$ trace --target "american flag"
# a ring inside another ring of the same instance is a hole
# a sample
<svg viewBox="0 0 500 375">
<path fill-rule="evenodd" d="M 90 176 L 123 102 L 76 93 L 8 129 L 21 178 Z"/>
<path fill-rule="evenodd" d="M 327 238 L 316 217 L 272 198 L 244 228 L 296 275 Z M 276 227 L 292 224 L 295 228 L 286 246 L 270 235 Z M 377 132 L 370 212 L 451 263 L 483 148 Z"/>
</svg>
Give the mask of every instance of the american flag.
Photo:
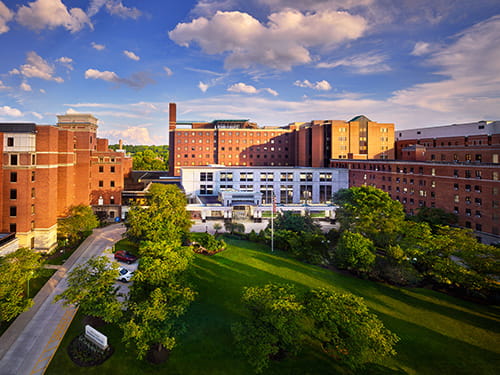
<svg viewBox="0 0 500 375">
<path fill-rule="evenodd" d="M 277 207 L 276 196 L 273 195 L 273 196 L 272 200 L 273 204 L 272 208 L 273 214 L 276 214 L 277 210 Z"/>
</svg>

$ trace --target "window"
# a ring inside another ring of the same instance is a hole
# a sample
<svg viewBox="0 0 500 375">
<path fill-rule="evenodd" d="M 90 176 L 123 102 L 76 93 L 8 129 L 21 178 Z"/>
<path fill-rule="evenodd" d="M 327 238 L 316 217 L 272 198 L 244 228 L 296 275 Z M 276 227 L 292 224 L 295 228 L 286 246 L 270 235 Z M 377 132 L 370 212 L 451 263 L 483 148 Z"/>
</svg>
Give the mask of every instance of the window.
<svg viewBox="0 0 500 375">
<path fill-rule="evenodd" d="M 103 173 L 104 171 L 104 167 L 103 166 L 99 166 L 99 173 Z"/>
<path fill-rule="evenodd" d="M 476 230 L 478 231 L 482 231 L 482 225 L 477 223 L 476 224 Z"/>
<path fill-rule="evenodd" d="M 454 183 L 454 190 L 458 190 L 459 188 L 459 184 L 458 183 Z"/>
<path fill-rule="evenodd" d="M 213 193 L 213 185 L 200 185 L 200 195 L 212 195 Z"/>
<path fill-rule="evenodd" d="M 14 166 L 18 165 L 18 155 L 16 154 L 11 154 L 10 157 L 10 165 Z"/>
<path fill-rule="evenodd" d="M 282 204 L 293 203 L 293 185 L 280 185 L 280 203 Z"/>
<path fill-rule="evenodd" d="M 482 171 L 478 170 L 476 170 L 475 173 L 475 177 L 479 179 L 483 178 L 482 177 Z"/>
<path fill-rule="evenodd" d="M 312 181 L 312 173 L 308 172 L 306 173 L 300 173 L 300 181 L 303 182 L 308 182 Z"/>
<path fill-rule="evenodd" d="M 475 203 L 477 206 L 481 206 L 482 204 L 482 199 L 480 198 L 475 198 Z"/>
<path fill-rule="evenodd" d="M 465 170 L 465 176 L 466 178 L 470 178 L 471 176 L 471 171 L 469 170 Z"/>
<path fill-rule="evenodd" d="M 471 185 L 470 184 L 466 184 L 465 187 L 465 191 L 470 192 L 471 190 Z"/>
<path fill-rule="evenodd" d="M 17 182 L 17 172 L 10 172 L 10 182 Z"/>
<path fill-rule="evenodd" d="M 33 203 L 31 206 L 31 213 L 32 215 L 35 214 L 35 206 Z"/>
<path fill-rule="evenodd" d="M 10 223 L 9 226 L 9 231 L 13 233 L 15 233 L 17 230 L 17 225 L 14 223 Z"/>
<path fill-rule="evenodd" d="M 233 173 L 231 172 L 221 172 L 220 175 L 220 181 L 224 181 L 228 182 L 233 181 Z"/>
<path fill-rule="evenodd" d="M 250 182 L 253 181 L 253 172 L 241 172 L 240 175 L 240 181 L 246 181 Z"/>
<path fill-rule="evenodd" d="M 110 199 L 110 204 L 115 204 L 115 200 L 114 196 L 111 196 Z"/>
<path fill-rule="evenodd" d="M 477 162 L 481 162 L 482 160 L 482 154 L 476 154 L 475 157 L 475 161 Z"/>
<path fill-rule="evenodd" d="M 263 181 L 274 181 L 274 175 L 273 173 L 261 172 L 260 175 L 260 180 Z"/>
<path fill-rule="evenodd" d="M 103 187 L 104 186 L 103 181 L 104 180 L 99 180 L 98 185 L 99 187 Z"/>
<path fill-rule="evenodd" d="M 16 217 L 17 215 L 17 207 L 15 206 L 10 206 L 10 216 L 12 217 Z"/>
<path fill-rule="evenodd" d="M 475 185 L 475 189 L 474 187 L 475 192 L 480 193 L 482 192 L 482 189 L 480 185 Z"/>
<path fill-rule="evenodd" d="M 7 140 L 7 146 L 9 147 L 13 147 L 14 145 L 14 138 L 12 137 L 8 137 Z"/>
<path fill-rule="evenodd" d="M 35 189 L 36 188 L 32 187 L 31 192 L 31 198 L 35 198 Z"/>
<path fill-rule="evenodd" d="M 459 195 L 454 195 L 454 201 L 455 203 L 459 203 Z"/>
<path fill-rule="evenodd" d="M 110 182 L 110 187 L 115 187 L 115 182 L 116 181 L 112 180 Z"/>
<path fill-rule="evenodd" d="M 31 163 L 32 165 L 36 165 L 36 156 L 37 155 L 33 154 L 31 156 Z"/>
<path fill-rule="evenodd" d="M 13 200 L 17 199 L 17 189 L 10 189 L 10 199 Z"/>
<path fill-rule="evenodd" d="M 456 206 L 455 205 L 453 212 L 454 214 L 458 214 L 459 212 L 459 208 Z"/>
<path fill-rule="evenodd" d="M 466 204 L 470 204 L 471 202 L 471 197 L 470 196 L 466 196 L 465 198 L 465 202 Z"/>
<path fill-rule="evenodd" d="M 31 181 L 34 182 L 35 180 L 35 171 L 32 171 L 31 174 Z"/>
<path fill-rule="evenodd" d="M 115 173 L 115 166 L 111 166 L 110 169 L 110 171 L 111 173 Z"/>
<path fill-rule="evenodd" d="M 320 173 L 320 182 L 328 182 L 332 181 L 332 173 Z M 385 177 L 382 178 L 385 179 Z"/>
<path fill-rule="evenodd" d="M 280 176 L 280 181 L 293 181 L 293 173 L 281 173 Z"/>
<path fill-rule="evenodd" d="M 332 199 L 332 186 L 328 185 L 320 185 L 319 190 L 320 198 L 319 196 L 320 202 L 318 203 L 331 203 Z"/>
<path fill-rule="evenodd" d="M 471 209 L 467 208 L 466 211 L 466 216 L 471 216 Z"/>
<path fill-rule="evenodd" d="M 201 172 L 200 175 L 200 181 L 213 181 L 213 172 Z"/>
</svg>

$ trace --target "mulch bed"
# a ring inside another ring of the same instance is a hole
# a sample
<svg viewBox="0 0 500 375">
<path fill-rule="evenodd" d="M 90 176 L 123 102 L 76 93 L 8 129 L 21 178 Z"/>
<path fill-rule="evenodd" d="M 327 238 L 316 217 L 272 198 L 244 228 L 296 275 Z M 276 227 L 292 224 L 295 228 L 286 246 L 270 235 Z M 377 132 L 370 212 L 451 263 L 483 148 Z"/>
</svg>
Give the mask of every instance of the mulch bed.
<svg viewBox="0 0 500 375">
<path fill-rule="evenodd" d="M 97 366 L 103 363 L 113 355 L 114 349 L 110 345 L 106 351 L 97 350 L 90 345 L 84 334 L 81 334 L 73 339 L 68 346 L 67 351 L 70 358 L 75 364 L 81 367 L 86 367 Z"/>
</svg>

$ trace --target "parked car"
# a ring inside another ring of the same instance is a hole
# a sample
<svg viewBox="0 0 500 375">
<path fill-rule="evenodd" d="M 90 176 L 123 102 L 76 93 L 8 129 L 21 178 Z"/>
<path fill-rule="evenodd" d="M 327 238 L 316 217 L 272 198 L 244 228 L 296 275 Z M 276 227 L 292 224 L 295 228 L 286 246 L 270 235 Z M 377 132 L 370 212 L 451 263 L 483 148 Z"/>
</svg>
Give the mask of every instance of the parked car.
<svg viewBox="0 0 500 375">
<path fill-rule="evenodd" d="M 115 260 L 117 260 L 129 264 L 133 263 L 137 261 L 137 257 L 134 255 L 128 252 L 123 250 L 118 250 L 114 255 Z"/>
<path fill-rule="evenodd" d="M 118 280 L 122 282 L 129 282 L 131 279 L 133 275 L 133 272 L 123 267 L 120 267 L 119 270 L 119 275 L 117 279 Z"/>
</svg>

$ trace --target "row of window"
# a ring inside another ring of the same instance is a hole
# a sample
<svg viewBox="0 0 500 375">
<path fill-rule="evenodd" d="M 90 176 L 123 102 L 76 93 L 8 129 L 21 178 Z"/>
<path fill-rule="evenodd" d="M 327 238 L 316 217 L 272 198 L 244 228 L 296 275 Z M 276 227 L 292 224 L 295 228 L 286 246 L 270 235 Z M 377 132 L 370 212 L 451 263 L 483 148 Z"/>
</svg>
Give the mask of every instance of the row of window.
<svg viewBox="0 0 500 375">
<path fill-rule="evenodd" d="M 17 200 L 18 195 L 17 193 L 17 189 L 10 189 L 10 190 L 9 194 L 10 200 Z M 36 188 L 32 187 L 31 192 L 31 198 L 35 198 L 35 189 Z"/>
<path fill-rule="evenodd" d="M 18 182 L 18 173 L 14 171 L 11 171 L 10 174 L 10 182 L 13 183 Z M 31 181 L 33 182 L 35 181 L 35 177 L 36 175 L 35 171 L 31 171 Z"/>
<path fill-rule="evenodd" d="M 10 206 L 9 209 L 9 216 L 12 217 L 17 217 L 17 206 Z M 35 206 L 33 203 L 31 206 L 31 214 L 34 215 L 35 213 Z"/>
<path fill-rule="evenodd" d="M 313 182 L 313 172 L 300 172 L 299 178 L 301 182 Z M 240 181 L 254 181 L 254 172 L 239 172 Z M 273 172 L 260 172 L 260 181 L 274 181 L 274 176 L 275 176 Z M 294 181 L 294 173 L 290 172 L 280 172 L 280 181 Z M 213 172 L 200 172 L 200 181 L 213 181 L 214 176 Z M 332 181 L 333 177 L 332 173 L 324 172 L 319 174 L 319 182 L 325 182 Z M 229 181 L 233 181 L 233 172 L 220 172 L 220 180 L 225 182 Z"/>
<path fill-rule="evenodd" d="M 103 173 L 104 171 L 104 166 L 99 166 L 99 173 Z M 115 173 L 115 166 L 110 166 L 110 171 L 111 173 Z"/>
<path fill-rule="evenodd" d="M 15 166 L 19 165 L 20 161 L 19 154 L 9 154 L 9 165 L 11 166 Z M 31 160 L 31 165 L 36 165 L 36 156 L 35 154 L 31 154 L 31 157 L 30 162 Z"/>
<path fill-rule="evenodd" d="M 270 132 L 272 133 L 265 132 L 265 133 L 258 131 L 244 131 L 242 132 L 238 131 L 234 132 L 230 131 L 224 132 L 226 131 L 222 131 L 218 133 L 221 136 L 233 136 L 239 137 L 240 135 L 244 137 L 253 136 L 260 137 L 261 135 L 274 137 L 275 136 L 288 136 L 288 132 Z M 197 132 L 193 131 L 189 132 L 190 131 L 178 131 L 175 133 L 179 136 L 192 137 L 197 135 L 200 136 L 211 136 L 215 133 L 212 131 Z"/>
<path fill-rule="evenodd" d="M 104 182 L 103 180 L 99 180 L 98 183 L 98 187 L 104 187 Z M 116 185 L 115 186 L 115 182 L 116 181 L 112 180 L 110 182 L 110 187 L 115 187 Z"/>
</svg>

